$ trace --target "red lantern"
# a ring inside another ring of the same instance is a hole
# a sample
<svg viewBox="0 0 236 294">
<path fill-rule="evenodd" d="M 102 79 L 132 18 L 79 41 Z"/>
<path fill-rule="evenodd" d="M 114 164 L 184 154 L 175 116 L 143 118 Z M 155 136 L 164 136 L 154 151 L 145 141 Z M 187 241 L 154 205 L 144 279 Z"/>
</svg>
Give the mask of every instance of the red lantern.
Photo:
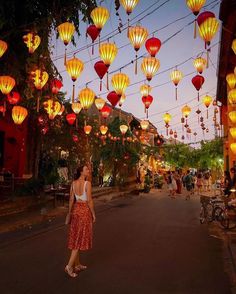
<svg viewBox="0 0 236 294">
<path fill-rule="evenodd" d="M 91 38 L 92 39 L 92 43 L 94 43 L 94 42 L 97 38 L 98 37 L 100 32 L 98 28 L 94 25 L 90 25 L 87 29 L 87 36 L 88 34 Z M 92 54 L 94 54 L 94 44 L 92 47 Z"/>
<path fill-rule="evenodd" d="M 4 115 L 6 111 L 6 107 L 4 105 L 0 105 L 0 113 L 1 111 Z"/>
<path fill-rule="evenodd" d="M 153 38 L 149 38 L 146 42 L 145 45 L 146 49 L 151 56 L 151 57 L 155 57 L 158 52 L 159 51 L 161 46 L 161 42 L 158 38 L 152 37 Z"/>
<path fill-rule="evenodd" d="M 99 61 L 95 63 L 94 68 L 96 72 L 100 79 L 100 92 L 102 89 L 102 80 L 105 74 L 107 73 L 108 69 L 108 68 L 103 61 Z"/>
<path fill-rule="evenodd" d="M 66 119 L 68 123 L 68 124 L 73 125 L 76 119 L 76 114 L 75 113 L 71 113 L 66 115 Z"/>
<path fill-rule="evenodd" d="M 215 18 L 215 14 L 213 12 L 209 11 L 204 11 L 206 12 L 203 12 L 200 14 L 199 15 L 197 18 L 198 27 L 199 26 L 208 18 L 211 17 L 211 18 Z"/>
<path fill-rule="evenodd" d="M 103 118 L 105 119 L 109 116 L 111 112 L 111 108 L 109 106 L 105 105 L 104 106 L 101 110 L 102 111 L 100 111 Z"/>
<path fill-rule="evenodd" d="M 116 106 L 120 99 L 119 95 L 116 95 L 118 94 L 114 91 L 110 92 L 107 96 L 108 101 L 109 101 L 113 107 L 114 108 Z"/>
<path fill-rule="evenodd" d="M 44 135 L 48 132 L 49 128 L 46 126 L 41 129 L 41 133 Z"/>
<path fill-rule="evenodd" d="M 199 100 L 199 91 L 204 83 L 205 80 L 203 76 L 201 75 L 196 75 L 196 76 L 192 78 L 192 83 L 198 92 L 198 102 Z"/>
<path fill-rule="evenodd" d="M 78 142 L 79 140 L 77 135 L 72 135 L 72 138 L 74 142 Z"/>
<path fill-rule="evenodd" d="M 53 79 L 51 83 L 51 90 L 53 94 L 58 94 L 58 93 L 63 85 L 61 81 L 58 79 Z"/>
<path fill-rule="evenodd" d="M 18 103 L 19 102 L 21 98 L 19 93 L 14 91 L 12 92 L 7 95 L 7 99 L 9 103 L 13 105 Z"/>
<path fill-rule="evenodd" d="M 147 97 L 143 96 L 142 99 L 143 104 L 144 102 L 145 109 L 145 113 L 147 113 L 147 119 L 148 117 L 148 110 L 153 101 L 153 97 L 150 95 L 146 96 Z"/>
</svg>

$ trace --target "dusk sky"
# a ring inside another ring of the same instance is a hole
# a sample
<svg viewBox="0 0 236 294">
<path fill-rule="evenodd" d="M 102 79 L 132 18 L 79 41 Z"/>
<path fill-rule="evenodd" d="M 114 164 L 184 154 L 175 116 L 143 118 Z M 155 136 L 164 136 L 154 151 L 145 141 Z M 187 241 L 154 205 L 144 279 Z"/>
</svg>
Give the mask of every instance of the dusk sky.
<svg viewBox="0 0 236 294">
<path fill-rule="evenodd" d="M 142 17 L 141 25 L 147 28 L 151 37 L 153 31 L 159 30 L 154 35 L 164 43 L 156 57 L 160 60 L 160 68 L 156 76 L 152 80 L 150 84 L 153 88 L 151 92 L 154 100 L 149 110 L 149 119 L 157 128 L 159 133 L 165 134 L 165 129 L 162 117 L 167 110 L 172 116 L 171 129 L 178 131 L 178 140 L 182 135 L 182 126 L 180 122 L 181 114 L 181 109 L 186 102 L 193 109 L 188 121 L 193 133 L 198 132 L 197 141 L 203 139 L 202 130 L 198 125 L 196 111 L 199 103 L 205 119 L 206 125 L 209 129 L 209 133 L 205 135 L 205 139 L 210 139 L 214 137 L 214 131 L 212 119 L 213 107 L 210 108 L 208 122 L 206 119 L 206 108 L 202 103 L 197 101 L 197 92 L 191 81 L 192 77 L 197 74 L 193 66 L 193 59 L 204 52 L 204 41 L 198 36 L 196 40 L 193 37 L 193 24 L 188 24 L 195 19 L 190 10 L 187 8 L 185 0 L 140 0 L 130 17 L 130 24 L 135 25 Z M 87 86 L 94 90 L 97 95 L 106 98 L 108 92 L 105 87 L 106 81 L 106 77 L 104 77 L 103 91 L 99 93 L 99 80 L 93 66 L 96 61 L 100 60 L 98 52 L 98 45 L 95 45 L 95 52 L 93 56 L 91 53 L 91 47 L 84 50 L 79 49 L 92 43 L 90 37 L 86 39 L 85 35 L 87 24 L 81 22 L 80 28 L 81 36 L 76 39 L 76 48 L 70 43 L 67 48 L 68 58 L 72 57 L 72 52 L 77 49 L 76 57 L 85 62 L 85 67 L 83 72 L 76 82 L 76 97 L 81 89 L 85 86 L 88 81 L 95 80 Z M 140 69 L 141 59 L 139 59 L 138 70 L 138 74 L 134 75 L 134 66 L 132 63 L 121 71 L 129 75 L 131 84 L 138 83 L 127 87 L 126 94 L 127 98 L 123 105 L 122 109 L 133 114 L 139 118 L 145 118 L 144 109 L 139 90 L 140 85 L 144 83 L 145 77 Z M 216 73 L 217 73 L 219 46 L 220 28 L 218 33 L 212 42 L 213 47 L 210 54 L 210 61 L 209 68 L 203 72 L 205 82 L 200 93 L 202 97 L 208 93 L 215 99 L 217 82 Z M 135 54 L 134 50 L 127 37 L 127 32 L 125 29 L 122 33 L 110 38 L 110 42 L 115 42 L 118 47 L 125 46 L 119 50 L 117 56 L 114 62 L 110 67 L 110 71 L 117 70 L 134 59 Z M 72 82 L 64 67 L 64 45 L 60 39 L 56 40 L 53 36 L 52 41 L 55 47 L 53 53 L 53 57 L 56 65 L 63 78 L 64 86 L 62 90 L 66 92 L 69 100 L 72 90 Z M 101 39 L 112 31 L 117 32 L 118 22 L 118 18 L 115 14 L 115 10 L 114 1 L 108 0 L 102 2 L 102 6 L 106 6 L 110 12 L 110 18 L 101 32 Z M 177 68 L 183 72 L 184 76 L 178 87 L 178 101 L 175 100 L 175 88 L 173 84 L 170 80 L 170 73 L 175 66 L 184 63 Z M 220 1 L 206 0 L 206 6 L 202 11 L 207 10 L 213 11 L 218 19 Z M 124 25 L 127 20 L 127 16 L 122 6 L 118 9 Z M 139 51 L 139 56 L 147 53 L 144 45 Z M 181 29 L 183 30 L 169 40 L 167 40 Z M 186 143 L 193 142 L 193 135 L 191 140 L 185 140 Z M 182 17 L 182 20 L 174 21 Z M 206 57 L 205 52 L 202 57 Z"/>
</svg>

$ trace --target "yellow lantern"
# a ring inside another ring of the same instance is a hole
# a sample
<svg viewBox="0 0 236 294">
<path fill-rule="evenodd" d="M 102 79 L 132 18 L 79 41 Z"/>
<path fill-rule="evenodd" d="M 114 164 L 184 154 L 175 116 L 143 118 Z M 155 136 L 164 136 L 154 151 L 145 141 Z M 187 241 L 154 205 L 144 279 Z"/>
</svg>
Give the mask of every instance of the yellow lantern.
<svg viewBox="0 0 236 294">
<path fill-rule="evenodd" d="M 165 123 L 166 130 L 166 134 L 168 137 L 168 132 L 169 124 L 172 118 L 172 117 L 169 113 L 165 113 L 163 116 L 163 119 Z"/>
<path fill-rule="evenodd" d="M 148 129 L 149 125 L 149 121 L 147 120 L 142 120 L 140 123 L 142 130 L 144 130 L 144 131 Z"/>
<path fill-rule="evenodd" d="M 160 64 L 159 60 L 154 57 L 144 57 L 142 62 L 141 65 L 141 69 L 144 74 L 149 82 L 150 80 L 151 82 L 152 77 L 155 75 L 158 70 L 160 66 Z"/>
<path fill-rule="evenodd" d="M 119 106 L 121 107 L 126 99 L 126 95 L 123 93 L 119 101 Z"/>
<path fill-rule="evenodd" d="M 12 116 L 14 123 L 19 125 L 22 124 L 22 123 L 26 117 L 27 117 L 28 113 L 27 109 L 21 106 L 14 106 L 12 109 Z"/>
<path fill-rule="evenodd" d="M 236 143 L 231 143 L 230 146 L 230 148 L 234 155 L 236 155 Z"/>
<path fill-rule="evenodd" d="M 120 125 L 120 131 L 122 135 L 125 135 L 128 130 L 128 126 L 123 124 L 124 125 Z"/>
<path fill-rule="evenodd" d="M 186 0 L 186 3 L 189 8 L 193 13 L 195 16 L 196 17 L 199 13 L 204 4 L 205 4 L 206 0 Z M 196 20 L 195 18 L 194 31 L 194 38 L 196 38 Z"/>
<path fill-rule="evenodd" d="M 93 103 L 95 98 L 95 94 L 92 90 L 88 88 L 85 88 L 81 90 L 79 94 L 79 100 L 83 109 L 87 110 L 91 107 Z"/>
<path fill-rule="evenodd" d="M 208 109 L 213 100 L 213 98 L 211 96 L 207 95 L 202 99 L 204 100 L 202 100 L 204 104 L 207 108 L 207 120 L 208 118 Z"/>
<path fill-rule="evenodd" d="M 139 0 L 121 0 L 120 2 L 122 6 L 123 6 L 126 11 L 127 14 L 130 15 L 137 4 L 138 4 Z"/>
<path fill-rule="evenodd" d="M 196 58 L 193 62 L 193 64 L 198 73 L 202 74 L 207 64 L 207 60 L 201 57 Z"/>
<path fill-rule="evenodd" d="M 71 107 L 73 111 L 75 114 L 79 114 L 82 108 L 81 103 L 79 102 L 75 102 L 73 103 L 72 103 Z"/>
<path fill-rule="evenodd" d="M 101 30 L 109 18 L 110 15 L 108 9 L 104 7 L 97 7 L 93 9 L 90 15 L 92 19 L 94 24 L 97 28 L 100 32 Z"/>
<path fill-rule="evenodd" d="M 231 47 L 234 52 L 235 55 L 236 53 L 236 39 L 234 39 L 232 43 L 232 46 Z M 0 55 L 0 57 L 1 57 L 1 56 Z"/>
<path fill-rule="evenodd" d="M 177 87 L 180 81 L 182 80 L 183 76 L 182 72 L 176 69 L 172 71 L 170 75 L 171 79 L 175 86 L 175 91 L 176 101 L 177 99 Z"/>
<path fill-rule="evenodd" d="M 130 41 L 134 48 L 136 52 L 135 61 L 135 74 L 137 74 L 137 53 L 140 48 L 144 43 L 146 40 L 148 36 L 148 32 L 146 28 L 141 27 L 140 25 L 136 25 L 135 27 L 130 27 L 128 32 L 128 36 Z"/>
<path fill-rule="evenodd" d="M 234 73 L 230 73 L 226 75 L 226 80 L 228 85 L 230 89 L 234 89 L 236 84 L 236 77 Z"/>
<path fill-rule="evenodd" d="M 67 46 L 71 40 L 73 35 L 75 31 L 75 27 L 74 24 L 67 22 L 60 24 L 57 28 L 59 35 L 61 39 L 64 43 L 65 46 Z"/>
<path fill-rule="evenodd" d="M 58 114 L 60 117 L 63 113 L 65 109 L 64 105 L 61 105 L 61 106 L 60 110 Z"/>
<path fill-rule="evenodd" d="M 82 72 L 84 68 L 84 63 L 79 59 L 75 57 L 73 57 L 73 58 L 67 61 L 66 64 L 66 69 L 71 78 L 73 82 L 72 97 L 72 103 L 74 102 L 75 92 L 75 87 L 74 83 L 80 75 Z"/>
<path fill-rule="evenodd" d="M 232 111 L 228 113 L 228 115 L 229 117 L 233 124 L 234 123 L 235 125 L 236 121 L 236 111 Z"/>
<path fill-rule="evenodd" d="M 8 46 L 6 42 L 2 40 L 0 40 L 0 56 L 1 58 L 6 51 L 8 47 Z"/>
<path fill-rule="evenodd" d="M 129 85 L 130 84 L 130 80 L 128 76 L 126 74 L 122 73 L 117 73 L 112 76 L 111 82 L 114 89 L 118 96 L 121 97 L 123 93 L 124 93 L 126 89 Z"/>
<path fill-rule="evenodd" d="M 191 108 L 186 104 L 181 110 L 183 116 L 184 118 L 185 116 L 186 120 L 191 112 Z"/>
<path fill-rule="evenodd" d="M 105 135 L 107 133 L 108 129 L 108 127 L 104 125 L 101 125 L 100 127 L 100 131 L 102 135 Z"/>
<path fill-rule="evenodd" d="M 75 31 L 75 27 L 74 24 L 67 22 L 60 24 L 57 28 L 59 35 L 61 39 L 64 43 L 65 46 L 67 46 L 71 40 L 73 35 Z M 64 64 L 65 66 L 66 64 L 66 51 L 67 49 L 65 47 Z"/>
<path fill-rule="evenodd" d="M 113 43 L 104 43 L 100 45 L 99 50 L 100 57 L 107 67 L 109 67 L 114 60 L 117 54 L 118 50 L 117 46 Z"/>
<path fill-rule="evenodd" d="M 0 76 L 0 91 L 3 92 L 1 93 L 6 95 L 9 94 L 15 85 L 15 79 L 9 76 Z"/>
<path fill-rule="evenodd" d="M 229 129 L 231 135 L 234 140 L 236 139 L 236 127 L 233 127 Z"/>
<path fill-rule="evenodd" d="M 86 135 L 89 135 L 90 134 L 92 130 L 92 126 L 88 125 L 85 125 L 84 127 L 84 131 Z"/>
<path fill-rule="evenodd" d="M 233 89 L 229 91 L 228 94 L 228 100 L 231 105 L 235 106 L 236 104 L 236 89 Z"/>
<path fill-rule="evenodd" d="M 106 102 L 105 101 L 103 98 L 99 98 L 95 99 L 95 105 L 100 112 L 101 110 L 104 106 Z"/>
<path fill-rule="evenodd" d="M 53 99 L 49 99 L 45 102 L 44 103 L 44 108 L 47 112 L 50 120 L 52 120 L 57 116 L 61 109 L 61 104 L 57 101 L 51 100 Z"/>
<path fill-rule="evenodd" d="M 29 33 L 25 35 L 24 34 L 23 39 L 24 43 L 27 45 L 29 52 L 30 53 L 32 54 L 38 47 L 40 45 L 41 39 L 38 35 L 36 35 L 33 33 Z"/>
<path fill-rule="evenodd" d="M 150 94 L 151 90 L 152 89 L 150 85 L 149 85 L 143 84 L 145 85 L 141 85 L 140 90 L 142 97 L 146 97 Z"/>
<path fill-rule="evenodd" d="M 211 41 L 217 32 L 219 27 L 219 23 L 217 19 L 214 17 L 208 17 L 199 27 L 199 32 L 200 36 L 205 42 L 205 44 L 209 46 Z"/>
<path fill-rule="evenodd" d="M 44 87 L 48 80 L 49 76 L 47 72 L 45 71 L 43 71 L 39 69 L 36 70 L 32 72 L 31 73 L 34 85 L 35 85 L 36 89 L 40 90 Z"/>
</svg>

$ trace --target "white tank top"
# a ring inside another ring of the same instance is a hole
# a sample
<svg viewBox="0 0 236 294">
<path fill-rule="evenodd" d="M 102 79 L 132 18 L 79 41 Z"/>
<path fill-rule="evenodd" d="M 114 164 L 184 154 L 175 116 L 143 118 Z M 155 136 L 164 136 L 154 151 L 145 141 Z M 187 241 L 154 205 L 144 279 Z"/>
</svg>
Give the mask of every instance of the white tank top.
<svg viewBox="0 0 236 294">
<path fill-rule="evenodd" d="M 72 186 L 74 194 L 76 201 L 76 202 L 79 201 L 87 201 L 87 197 L 86 188 L 87 181 L 85 181 L 84 185 L 83 194 L 81 195 L 77 195 L 75 192 L 74 185 L 74 181 L 72 185 Z"/>
</svg>

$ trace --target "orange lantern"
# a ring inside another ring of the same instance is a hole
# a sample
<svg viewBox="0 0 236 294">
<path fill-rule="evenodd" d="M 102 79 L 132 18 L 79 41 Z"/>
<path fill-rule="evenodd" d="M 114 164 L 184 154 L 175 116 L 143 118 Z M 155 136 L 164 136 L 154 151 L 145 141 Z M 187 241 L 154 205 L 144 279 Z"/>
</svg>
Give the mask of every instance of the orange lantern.
<svg viewBox="0 0 236 294">
<path fill-rule="evenodd" d="M 175 91 L 176 101 L 177 99 L 177 87 L 180 81 L 182 80 L 183 76 L 182 72 L 176 69 L 172 71 L 170 75 L 171 79 L 175 86 Z"/>
<path fill-rule="evenodd" d="M 139 0 L 121 0 L 120 2 L 121 4 L 124 8 L 125 9 L 128 16 L 128 33 L 129 31 L 129 16 L 132 12 L 136 5 L 138 4 Z"/>
<path fill-rule="evenodd" d="M 6 95 L 9 94 L 15 85 L 15 79 L 9 76 L 0 76 L 0 91 L 3 92 L 1 93 Z"/>
<path fill-rule="evenodd" d="M 147 120 L 142 120 L 140 123 L 142 130 L 146 131 L 148 129 L 149 125 L 149 121 Z"/>
<path fill-rule="evenodd" d="M 1 58 L 6 51 L 8 47 L 8 46 L 6 42 L 2 40 L 0 40 L 0 56 Z"/>
<path fill-rule="evenodd" d="M 124 125 L 120 125 L 120 131 L 122 135 L 125 135 L 128 130 L 128 126 L 123 124 Z"/>
<path fill-rule="evenodd" d="M 232 46 L 231 47 L 234 52 L 235 55 L 236 53 L 236 39 L 234 39 L 232 43 Z M 1 54 L 0 56 L 1 58 Z"/>
<path fill-rule="evenodd" d="M 32 72 L 31 73 L 34 84 L 36 88 L 36 89 L 40 90 L 44 87 L 48 80 L 49 76 L 47 72 L 45 71 L 43 71 L 39 69 L 36 70 Z"/>
<path fill-rule="evenodd" d="M 79 94 L 79 100 L 83 109 L 87 110 L 91 107 L 93 103 L 95 98 L 95 94 L 92 90 L 88 88 L 85 88 L 81 90 Z"/>
<path fill-rule="evenodd" d="M 228 100 L 231 105 L 235 106 L 236 104 L 236 89 L 233 89 L 229 91 L 228 94 Z"/>
<path fill-rule="evenodd" d="M 53 99 L 49 99 L 43 104 L 44 106 L 44 108 L 47 112 L 50 120 L 53 120 L 60 111 L 61 109 L 61 104 L 57 101 L 51 100 Z"/>
<path fill-rule="evenodd" d="M 57 28 L 59 35 L 65 46 L 67 46 L 71 40 L 73 35 L 75 31 L 75 27 L 74 24 L 67 22 L 60 24 Z M 67 49 L 65 47 L 65 52 L 64 63 L 66 66 L 66 51 Z"/>
<path fill-rule="evenodd" d="M 84 127 L 84 131 L 86 135 L 89 135 L 90 134 L 92 130 L 92 126 L 88 125 L 85 125 Z"/>
<path fill-rule="evenodd" d="M 136 25 L 135 27 L 130 27 L 129 29 L 128 36 L 130 41 L 134 48 L 136 52 L 135 61 L 135 74 L 137 74 L 137 57 L 138 59 L 137 53 L 142 45 L 143 45 L 146 40 L 148 36 L 148 32 L 146 28 L 141 27 L 140 25 Z"/>
<path fill-rule="evenodd" d="M 236 124 L 236 111 L 232 111 L 228 113 L 228 115 L 233 124 Z"/>
<path fill-rule="evenodd" d="M 209 47 L 211 41 L 214 37 L 217 32 L 219 27 L 219 23 L 217 19 L 214 17 L 207 17 L 199 26 L 199 32 L 200 36 L 205 42 L 205 48 L 208 44 Z"/>
<path fill-rule="evenodd" d="M 204 5 L 206 1 L 207 0 L 186 0 L 186 3 L 189 8 L 193 13 L 195 16 L 196 17 L 199 13 L 201 9 Z M 194 31 L 194 38 L 196 38 L 196 20 L 195 18 Z"/>
<path fill-rule="evenodd" d="M 144 74 L 149 82 L 151 80 L 158 70 L 160 66 L 160 64 L 159 60 L 154 57 L 144 57 L 142 62 L 141 65 L 141 69 Z"/>
<path fill-rule="evenodd" d="M 39 36 L 33 33 L 29 33 L 25 35 L 24 34 L 23 39 L 24 43 L 27 45 L 29 52 L 30 53 L 32 54 L 38 47 L 40 45 L 41 39 Z"/>
<path fill-rule="evenodd" d="M 126 89 L 129 85 L 130 84 L 130 80 L 128 76 L 126 74 L 122 73 L 117 73 L 112 76 L 111 82 L 114 89 L 118 96 L 121 97 L 123 93 L 124 93 Z"/>
<path fill-rule="evenodd" d="M 105 135 L 107 133 L 108 129 L 108 127 L 104 125 L 101 125 L 100 127 L 100 131 L 102 135 Z"/>
<path fill-rule="evenodd" d="M 234 140 L 236 139 L 236 127 L 233 127 L 229 129 L 231 135 Z"/>
<path fill-rule="evenodd" d="M 163 116 L 163 119 L 165 123 L 166 130 L 166 134 L 168 137 L 168 132 L 169 124 L 172 118 L 172 117 L 169 113 L 165 113 Z"/>
<path fill-rule="evenodd" d="M 152 89 L 150 85 L 149 85 L 143 84 L 145 85 L 141 85 L 140 90 L 142 97 L 146 97 L 150 94 L 151 90 Z"/>
<path fill-rule="evenodd" d="M 234 73 L 230 73 L 226 75 L 226 80 L 228 85 L 230 89 L 234 89 L 236 84 L 236 77 Z"/>
<path fill-rule="evenodd" d="M 205 105 L 207 108 L 207 120 L 208 118 L 208 109 L 213 100 L 211 96 L 207 95 L 202 99 L 204 100 L 202 100 Z"/>
<path fill-rule="evenodd" d="M 72 99 L 72 103 L 74 102 L 75 90 L 75 86 L 74 82 L 75 82 L 82 72 L 84 67 L 84 63 L 79 59 L 75 57 L 73 57 L 73 58 L 67 61 L 66 64 L 66 69 L 71 78 L 73 82 Z"/>
<path fill-rule="evenodd" d="M 12 116 L 14 123 L 19 125 L 22 124 L 22 123 L 25 119 L 27 117 L 28 113 L 27 109 L 21 106 L 14 106 L 12 109 Z"/>
<path fill-rule="evenodd" d="M 191 112 L 191 108 L 186 104 L 181 110 L 183 117 L 187 118 L 186 119 L 186 125 L 187 123 L 187 119 L 189 115 Z"/>
<path fill-rule="evenodd" d="M 99 98 L 95 99 L 95 105 L 99 111 L 99 113 L 104 106 L 106 102 L 105 101 L 103 98 Z"/>
<path fill-rule="evenodd" d="M 231 143 L 230 146 L 230 148 L 234 155 L 236 155 L 236 143 Z"/>
<path fill-rule="evenodd" d="M 103 27 L 109 18 L 110 16 L 109 12 L 107 8 L 103 7 L 100 6 L 93 9 L 90 15 L 92 19 L 94 24 L 97 28 L 100 32 L 101 31 Z"/>
<path fill-rule="evenodd" d="M 75 102 L 73 103 L 72 103 L 71 107 L 73 111 L 75 114 L 79 114 L 82 108 L 81 103 L 79 102 Z"/>
<path fill-rule="evenodd" d="M 198 73 L 201 74 L 203 73 L 203 71 L 205 68 L 207 64 L 207 60 L 201 57 L 196 58 L 193 62 L 193 64 Z"/>
</svg>

